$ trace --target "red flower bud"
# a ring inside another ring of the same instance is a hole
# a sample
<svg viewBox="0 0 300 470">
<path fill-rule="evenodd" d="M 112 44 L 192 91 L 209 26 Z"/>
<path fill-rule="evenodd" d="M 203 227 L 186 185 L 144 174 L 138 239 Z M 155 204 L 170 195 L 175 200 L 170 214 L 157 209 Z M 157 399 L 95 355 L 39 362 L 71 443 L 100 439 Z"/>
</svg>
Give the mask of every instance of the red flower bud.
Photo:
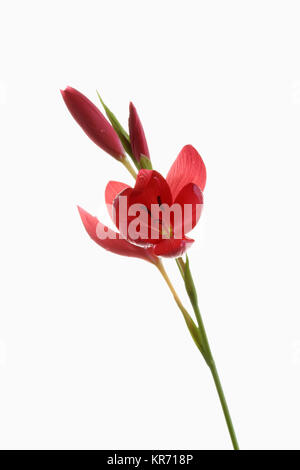
<svg viewBox="0 0 300 470">
<path fill-rule="evenodd" d="M 150 156 L 148 147 L 143 128 L 135 107 L 131 102 L 128 110 L 130 110 L 129 119 L 129 130 L 131 146 L 134 157 L 139 162 L 142 156 L 147 157 L 150 161 Z"/>
<path fill-rule="evenodd" d="M 61 90 L 61 93 L 67 107 L 73 117 L 92 141 L 106 152 L 118 160 L 125 158 L 125 152 L 117 134 L 113 128 L 100 111 L 90 100 L 77 90 L 71 87 L 67 87 L 65 90 Z"/>
</svg>

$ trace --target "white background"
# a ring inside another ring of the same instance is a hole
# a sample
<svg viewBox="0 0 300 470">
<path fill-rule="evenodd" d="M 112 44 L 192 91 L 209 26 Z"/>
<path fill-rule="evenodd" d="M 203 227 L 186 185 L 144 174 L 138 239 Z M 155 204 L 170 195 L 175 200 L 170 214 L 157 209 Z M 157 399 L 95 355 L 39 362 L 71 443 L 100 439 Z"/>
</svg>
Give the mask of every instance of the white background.
<svg viewBox="0 0 300 470">
<path fill-rule="evenodd" d="M 77 212 L 76 203 L 108 222 L 103 200 L 104 189 L 109 178 L 132 183 L 124 168 L 94 145 L 71 118 L 58 91 L 68 85 L 76 87 L 97 103 L 96 88 L 124 124 L 127 120 L 129 100 L 134 101 L 144 125 L 154 166 L 165 174 L 182 146 L 189 143 L 197 148 L 207 164 L 208 180 L 205 196 L 205 211 L 194 236 L 197 240 L 189 254 L 199 293 L 200 304 L 239 438 L 243 449 L 299 449 L 300 328 L 299 270 L 300 122 L 299 2 L 287 1 L 84 1 L 1 1 L 0 28 L 1 60 L 0 78 L 1 226 L 0 405 L 0 448 L 201 449 L 230 449 L 230 442 L 209 371 L 186 331 L 179 311 L 156 269 L 141 260 L 127 259 L 105 252 L 87 237 Z M 173 260 L 165 264 L 186 306 L 191 310 Z"/>
</svg>

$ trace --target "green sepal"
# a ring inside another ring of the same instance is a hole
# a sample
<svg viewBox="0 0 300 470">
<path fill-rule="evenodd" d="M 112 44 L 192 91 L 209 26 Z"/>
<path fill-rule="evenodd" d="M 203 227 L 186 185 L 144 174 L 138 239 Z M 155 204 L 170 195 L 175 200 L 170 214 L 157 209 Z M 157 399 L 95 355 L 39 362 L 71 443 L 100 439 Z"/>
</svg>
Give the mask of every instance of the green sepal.
<svg viewBox="0 0 300 470">
<path fill-rule="evenodd" d="M 183 312 L 184 317 L 186 324 L 195 343 L 198 348 L 206 360 L 206 357 L 205 350 L 202 344 L 201 337 L 199 329 L 191 317 L 187 312 Z"/>
<path fill-rule="evenodd" d="M 184 268 L 185 264 L 183 260 L 181 259 L 183 258 L 176 258 L 175 260 L 178 267 L 181 275 L 184 281 L 185 274 L 184 273 Z"/>
<path fill-rule="evenodd" d="M 140 167 L 144 169 L 148 169 L 152 170 L 153 169 L 151 161 L 149 158 L 143 155 L 142 154 L 140 160 L 139 164 L 140 162 Z"/>
<path fill-rule="evenodd" d="M 96 90 L 100 101 L 111 124 L 114 129 L 118 135 L 125 150 L 128 155 L 130 156 L 134 163 L 137 169 L 141 169 L 139 164 L 134 157 L 132 152 L 129 135 L 126 131 L 122 126 L 116 117 L 103 101 L 98 91 Z"/>
<path fill-rule="evenodd" d="M 186 290 L 188 294 L 192 304 L 197 304 L 198 301 L 196 289 L 194 283 L 189 266 L 189 260 L 187 254 L 186 256 L 186 260 L 184 268 L 184 279 Z"/>
<path fill-rule="evenodd" d="M 184 318 L 191 335 L 196 345 L 203 356 L 208 365 L 210 364 L 209 354 L 207 352 L 202 340 L 201 334 L 199 328 L 198 328 L 193 320 L 187 312 L 185 315 L 184 313 Z"/>
<path fill-rule="evenodd" d="M 186 261 L 184 264 L 184 271 L 183 276 L 187 293 L 194 308 L 194 311 L 198 305 L 198 301 L 197 294 L 193 279 L 191 273 L 189 265 L 189 260 L 186 254 Z M 211 355 L 209 350 L 207 349 L 205 340 L 202 336 L 200 329 L 195 325 L 197 332 L 197 345 L 209 367 L 211 363 Z"/>
</svg>

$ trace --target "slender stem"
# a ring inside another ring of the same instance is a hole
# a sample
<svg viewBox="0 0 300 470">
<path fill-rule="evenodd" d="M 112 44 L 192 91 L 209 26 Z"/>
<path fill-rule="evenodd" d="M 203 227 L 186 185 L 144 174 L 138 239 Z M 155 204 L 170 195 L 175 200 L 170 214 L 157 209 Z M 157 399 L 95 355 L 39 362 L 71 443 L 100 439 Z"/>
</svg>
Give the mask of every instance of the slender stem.
<svg viewBox="0 0 300 470">
<path fill-rule="evenodd" d="M 228 429 L 231 439 L 234 450 L 239 450 L 239 446 L 231 418 L 229 410 L 224 393 L 220 380 L 217 369 L 211 350 L 202 318 L 198 304 L 195 301 L 193 307 L 199 328 L 202 339 L 209 358 L 208 364 L 211 371 L 218 394 L 221 404 Z"/>
<path fill-rule="evenodd" d="M 159 270 L 166 282 L 169 288 L 172 293 L 176 303 L 181 311 L 185 313 L 187 313 L 187 312 L 182 303 L 179 297 L 166 272 L 162 262 L 160 259 L 157 265 L 157 266 Z"/>
<path fill-rule="evenodd" d="M 156 266 L 160 272 L 167 284 L 175 300 L 175 301 L 182 313 L 187 326 L 192 337 L 197 347 L 202 354 L 205 354 L 199 337 L 199 331 L 194 321 L 189 314 L 183 305 L 167 274 L 161 260 L 157 261 Z"/>
<path fill-rule="evenodd" d="M 223 411 L 231 439 L 234 450 L 239 450 L 239 446 L 230 414 L 229 410 L 224 393 L 220 380 L 216 366 L 214 361 L 213 361 L 210 368 L 219 397 Z"/>
<path fill-rule="evenodd" d="M 182 258 L 183 257 L 178 257 L 180 258 L 176 258 L 175 260 L 178 267 L 181 275 L 183 278 L 184 280 L 184 262 Z"/>
<path fill-rule="evenodd" d="M 197 321 L 202 341 L 205 351 L 205 358 L 208 365 L 211 371 L 217 391 L 220 401 L 226 422 L 231 439 L 234 450 L 239 450 L 239 446 L 231 418 L 229 410 L 224 393 L 218 373 L 216 365 L 212 354 L 207 335 L 199 307 L 197 298 L 190 296 L 189 295 Z M 184 264 L 182 257 L 178 264 L 179 269 L 182 269 L 182 263 Z"/>
<path fill-rule="evenodd" d="M 129 172 L 133 177 L 135 180 L 137 176 L 137 174 L 135 170 L 127 158 L 128 157 L 126 157 L 121 160 L 122 163 Z"/>
</svg>

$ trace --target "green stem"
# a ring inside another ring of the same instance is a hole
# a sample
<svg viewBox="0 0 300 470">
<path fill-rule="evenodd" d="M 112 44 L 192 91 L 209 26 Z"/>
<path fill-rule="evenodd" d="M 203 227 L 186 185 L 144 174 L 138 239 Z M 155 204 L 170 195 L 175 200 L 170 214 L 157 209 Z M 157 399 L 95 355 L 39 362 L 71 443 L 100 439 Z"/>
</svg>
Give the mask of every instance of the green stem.
<svg viewBox="0 0 300 470">
<path fill-rule="evenodd" d="M 135 170 L 132 166 L 129 160 L 128 161 L 127 157 L 126 157 L 122 159 L 121 162 L 133 177 L 135 180 L 137 176 L 137 174 Z"/>
<path fill-rule="evenodd" d="M 183 305 L 175 289 L 170 280 L 162 262 L 159 259 L 156 266 L 160 272 L 169 288 L 172 294 L 177 305 L 182 313 L 187 326 L 192 337 L 196 345 L 202 354 L 204 355 L 204 351 L 199 337 L 199 331 L 194 321 L 189 314 Z"/>
<path fill-rule="evenodd" d="M 211 350 L 201 314 L 199 307 L 194 284 L 194 283 L 189 269 L 190 279 L 192 284 L 193 289 L 190 290 L 186 289 L 189 296 L 195 314 L 199 329 L 202 344 L 204 348 L 205 352 L 204 357 L 211 371 L 217 391 L 220 401 L 230 436 L 234 450 L 239 450 L 239 446 L 226 400 L 217 369 Z M 183 258 L 179 258 L 177 263 L 180 270 L 182 270 L 182 267 L 186 265 L 182 259 Z"/>
<path fill-rule="evenodd" d="M 214 361 L 212 361 L 210 368 L 214 381 L 218 394 L 221 404 L 228 429 L 231 439 L 234 450 L 239 450 L 239 447 L 237 439 L 230 414 L 229 410 L 224 393 L 220 380 L 216 366 Z"/>
<path fill-rule="evenodd" d="M 175 260 L 179 269 L 180 273 L 184 280 L 184 262 L 182 258 L 180 257 L 181 258 L 176 258 Z"/>
<path fill-rule="evenodd" d="M 193 307 L 199 328 L 201 337 L 208 355 L 208 365 L 211 371 L 217 391 L 220 401 L 231 439 L 234 450 L 239 450 L 238 442 L 233 425 L 229 410 L 224 393 L 218 373 L 217 369 L 211 350 L 202 318 L 198 304 L 194 302 Z"/>
</svg>

